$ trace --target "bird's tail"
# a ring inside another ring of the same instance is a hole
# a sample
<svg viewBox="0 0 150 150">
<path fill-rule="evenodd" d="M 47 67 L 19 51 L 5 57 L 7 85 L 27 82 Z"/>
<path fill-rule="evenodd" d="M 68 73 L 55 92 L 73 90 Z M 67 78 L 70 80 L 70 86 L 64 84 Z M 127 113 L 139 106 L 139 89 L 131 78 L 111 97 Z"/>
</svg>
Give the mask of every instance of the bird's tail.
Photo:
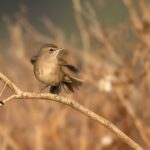
<svg viewBox="0 0 150 150">
<path fill-rule="evenodd" d="M 55 94 L 59 94 L 61 91 L 61 83 L 57 84 L 59 85 L 52 86 L 50 87 L 50 91 L 48 92 Z"/>
<path fill-rule="evenodd" d="M 70 92 L 75 92 L 75 90 L 77 90 L 83 83 L 83 81 L 77 78 L 73 77 L 67 76 L 67 79 L 66 80 L 62 82 L 64 89 L 68 91 L 68 92 L 72 91 Z"/>
<path fill-rule="evenodd" d="M 74 77 L 66 76 L 66 79 L 57 85 L 55 86 L 51 86 L 50 89 L 50 93 L 57 94 L 59 94 L 61 91 L 62 86 L 67 93 L 70 92 L 75 92 L 75 90 L 77 90 L 83 83 L 83 81 L 79 79 Z"/>
</svg>

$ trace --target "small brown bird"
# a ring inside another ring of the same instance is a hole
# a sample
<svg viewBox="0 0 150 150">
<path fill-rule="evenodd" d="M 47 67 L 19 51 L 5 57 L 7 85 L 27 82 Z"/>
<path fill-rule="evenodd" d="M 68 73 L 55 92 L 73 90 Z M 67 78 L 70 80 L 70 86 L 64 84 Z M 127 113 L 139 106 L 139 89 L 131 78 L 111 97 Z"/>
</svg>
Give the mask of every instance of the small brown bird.
<svg viewBox="0 0 150 150">
<path fill-rule="evenodd" d="M 67 68 L 70 72 L 74 73 L 77 73 L 79 70 L 74 66 L 69 64 L 61 57 L 60 56 L 60 52 L 64 50 L 65 49 L 59 48 L 53 44 L 44 44 L 41 48 L 39 52 L 36 56 L 32 57 L 31 62 L 33 64 L 34 68 L 34 73 L 37 79 L 42 82 L 46 84 L 46 86 L 50 86 L 50 92 L 58 95 L 61 90 L 61 86 L 62 87 L 67 91 L 75 92 L 74 91 L 79 88 L 78 87 L 82 85 L 82 80 L 79 79 L 65 71 Z"/>
</svg>

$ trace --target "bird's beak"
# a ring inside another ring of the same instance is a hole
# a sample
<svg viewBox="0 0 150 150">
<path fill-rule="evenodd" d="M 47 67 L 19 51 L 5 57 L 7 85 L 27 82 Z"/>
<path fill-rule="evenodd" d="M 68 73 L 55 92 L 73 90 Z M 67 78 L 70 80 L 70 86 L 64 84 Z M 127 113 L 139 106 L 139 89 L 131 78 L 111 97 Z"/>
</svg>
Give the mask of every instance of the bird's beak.
<svg viewBox="0 0 150 150">
<path fill-rule="evenodd" d="M 56 50 L 55 55 L 55 59 L 57 57 L 59 53 L 63 50 L 66 50 L 62 48 L 60 48 Z"/>
<path fill-rule="evenodd" d="M 62 48 L 59 48 L 58 50 L 59 52 L 66 49 Z"/>
<path fill-rule="evenodd" d="M 66 50 L 63 48 L 59 48 L 57 51 L 57 55 L 62 51 Z"/>
</svg>

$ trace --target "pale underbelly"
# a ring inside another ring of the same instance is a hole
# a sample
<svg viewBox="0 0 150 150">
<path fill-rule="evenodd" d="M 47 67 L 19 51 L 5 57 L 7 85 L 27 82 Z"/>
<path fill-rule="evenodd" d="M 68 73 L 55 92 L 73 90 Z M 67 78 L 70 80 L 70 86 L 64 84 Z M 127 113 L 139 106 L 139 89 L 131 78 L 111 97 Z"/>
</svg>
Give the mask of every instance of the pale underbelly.
<svg viewBox="0 0 150 150">
<path fill-rule="evenodd" d="M 39 80 L 40 81 L 44 83 L 52 85 L 56 85 L 58 84 L 63 80 L 64 74 L 61 69 L 62 68 L 57 68 L 53 69 L 52 67 L 52 69 L 48 68 L 39 68 L 35 67 L 35 74 L 36 76 Z"/>
</svg>

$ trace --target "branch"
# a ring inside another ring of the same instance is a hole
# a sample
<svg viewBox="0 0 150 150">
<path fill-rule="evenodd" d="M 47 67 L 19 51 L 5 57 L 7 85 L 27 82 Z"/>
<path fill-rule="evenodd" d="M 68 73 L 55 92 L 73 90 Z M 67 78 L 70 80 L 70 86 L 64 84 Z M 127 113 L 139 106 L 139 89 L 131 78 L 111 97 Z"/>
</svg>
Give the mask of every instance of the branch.
<svg viewBox="0 0 150 150">
<path fill-rule="evenodd" d="M 0 106 L 1 106 L 6 103 L 14 99 L 26 99 L 39 100 L 37 99 L 44 100 L 48 100 L 55 101 L 61 103 L 62 103 L 71 107 L 84 114 L 90 118 L 94 120 L 99 122 L 102 125 L 107 128 L 111 131 L 123 141 L 127 144 L 132 148 L 136 150 L 143 150 L 143 148 L 138 144 L 130 138 L 114 125 L 111 122 L 100 116 L 88 109 L 83 106 L 77 102 L 75 101 L 62 96 L 54 95 L 56 94 L 44 93 L 34 93 L 21 91 L 18 87 L 7 78 L 1 73 L 0 74 L 0 80 L 6 84 L 10 89 L 14 91 L 15 94 L 12 95 L 2 101 L 1 100 Z"/>
<path fill-rule="evenodd" d="M 88 50 L 90 47 L 90 39 L 89 34 L 86 27 L 86 23 L 84 23 L 84 21 L 82 17 L 82 11 L 81 4 L 80 0 L 72 0 L 73 6 L 75 13 L 74 12 L 75 16 L 75 20 L 77 24 L 81 37 L 81 39 L 84 50 Z"/>
</svg>

